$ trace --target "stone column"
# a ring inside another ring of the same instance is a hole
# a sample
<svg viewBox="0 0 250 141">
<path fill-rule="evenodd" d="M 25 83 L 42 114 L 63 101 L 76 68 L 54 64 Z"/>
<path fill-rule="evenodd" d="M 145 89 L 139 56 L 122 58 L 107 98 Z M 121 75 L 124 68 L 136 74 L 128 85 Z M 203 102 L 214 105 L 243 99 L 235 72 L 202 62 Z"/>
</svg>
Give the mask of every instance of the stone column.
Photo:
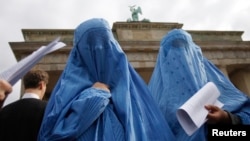
<svg viewBox="0 0 250 141">
<path fill-rule="evenodd" d="M 250 84 L 249 79 L 250 81 L 250 75 L 249 71 L 242 69 L 240 70 L 239 70 L 231 75 L 230 77 L 232 81 L 238 89 L 239 89 L 244 93 L 249 96 L 250 96 Z"/>
<path fill-rule="evenodd" d="M 221 65 L 217 67 L 223 72 L 223 74 L 228 78 L 229 78 L 227 68 L 227 66 L 223 65 Z"/>
</svg>

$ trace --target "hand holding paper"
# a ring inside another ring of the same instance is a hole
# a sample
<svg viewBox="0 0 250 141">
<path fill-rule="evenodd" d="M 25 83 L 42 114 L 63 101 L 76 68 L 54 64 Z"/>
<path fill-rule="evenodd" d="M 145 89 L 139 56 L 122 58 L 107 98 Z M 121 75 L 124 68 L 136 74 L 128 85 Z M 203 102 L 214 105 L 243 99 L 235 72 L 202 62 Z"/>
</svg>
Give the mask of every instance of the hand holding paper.
<svg viewBox="0 0 250 141">
<path fill-rule="evenodd" d="M 15 64 L 9 68 L 4 71 L 0 73 L 0 79 L 3 79 L 9 82 L 12 86 L 28 72 L 36 63 L 42 59 L 42 57 L 49 53 L 50 53 L 65 46 L 66 46 L 66 44 L 62 42 L 59 42 L 60 38 L 59 37 L 46 46 L 43 46 L 38 49 L 31 54 Z"/>
<path fill-rule="evenodd" d="M 219 90 L 213 82 L 209 82 L 205 85 L 187 101 L 177 110 L 177 118 L 179 122 L 185 131 L 188 135 L 191 135 L 200 127 L 206 122 L 206 117 L 208 113 L 208 112 L 204 107 L 205 105 L 209 105 L 208 104 L 217 106 L 221 108 L 224 105 L 219 101 L 217 100 L 220 94 Z"/>
</svg>

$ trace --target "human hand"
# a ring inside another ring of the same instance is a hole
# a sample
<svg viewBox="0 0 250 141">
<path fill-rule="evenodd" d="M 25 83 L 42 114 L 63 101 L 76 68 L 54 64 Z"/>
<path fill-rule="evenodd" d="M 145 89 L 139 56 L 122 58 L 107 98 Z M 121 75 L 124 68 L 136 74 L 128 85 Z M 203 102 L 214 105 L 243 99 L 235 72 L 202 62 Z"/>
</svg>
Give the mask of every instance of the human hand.
<svg viewBox="0 0 250 141">
<path fill-rule="evenodd" d="M 104 90 L 108 92 L 110 92 L 109 87 L 109 86 L 105 84 L 100 82 L 95 82 L 97 83 L 93 83 L 95 84 L 91 87 L 99 88 Z"/>
<path fill-rule="evenodd" d="M 7 81 L 0 79 L 0 106 L 1 108 L 3 104 L 9 93 L 10 94 L 12 91 L 12 87 Z"/>
<path fill-rule="evenodd" d="M 230 123 L 230 118 L 227 112 L 216 106 L 212 105 L 205 105 L 205 109 L 207 109 L 209 113 L 208 112 L 207 118 L 207 120 L 208 118 L 207 123 L 212 124 L 225 124 Z"/>
</svg>

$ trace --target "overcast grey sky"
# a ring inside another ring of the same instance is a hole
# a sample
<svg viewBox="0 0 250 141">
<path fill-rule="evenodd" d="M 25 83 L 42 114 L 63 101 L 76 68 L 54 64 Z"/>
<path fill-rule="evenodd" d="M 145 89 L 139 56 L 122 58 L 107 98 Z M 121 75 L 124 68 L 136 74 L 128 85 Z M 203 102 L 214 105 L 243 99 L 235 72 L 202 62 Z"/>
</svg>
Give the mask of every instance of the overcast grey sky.
<svg viewBox="0 0 250 141">
<path fill-rule="evenodd" d="M 243 40 L 250 40 L 250 1 L 248 0 L 0 0 L 0 49 L 0 71 L 8 67 L 16 62 L 16 60 L 8 43 L 9 42 L 22 41 L 24 40 L 20 29 L 73 29 L 82 22 L 91 18 L 103 18 L 107 20 L 112 28 L 112 22 L 125 21 L 132 16 L 129 10 L 129 6 L 136 5 L 141 7 L 142 13 L 139 18 L 141 19 L 145 18 L 150 19 L 151 22 L 173 22 L 182 23 L 185 30 L 199 30 L 240 31 L 244 31 Z M 19 82 L 12 93 L 19 93 Z M 14 94 L 11 96 L 16 97 Z"/>
</svg>

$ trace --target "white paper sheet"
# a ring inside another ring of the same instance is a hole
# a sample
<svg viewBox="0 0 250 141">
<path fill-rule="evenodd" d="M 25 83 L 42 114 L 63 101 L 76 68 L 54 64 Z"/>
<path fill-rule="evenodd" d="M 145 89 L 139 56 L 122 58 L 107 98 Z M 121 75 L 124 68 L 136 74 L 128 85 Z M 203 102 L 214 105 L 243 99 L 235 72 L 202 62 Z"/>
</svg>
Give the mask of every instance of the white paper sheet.
<svg viewBox="0 0 250 141">
<path fill-rule="evenodd" d="M 0 78 L 3 79 L 4 79 L 9 82 L 12 86 L 26 74 L 31 68 L 47 54 L 66 46 L 66 44 L 62 42 L 59 42 L 60 38 L 59 37 L 46 46 L 42 46 L 31 54 L 7 69 L 0 73 Z"/>
<path fill-rule="evenodd" d="M 209 104 L 211 105 L 215 105 L 221 108 L 223 105 L 219 100 L 218 102 L 218 98 L 220 94 L 219 90 L 213 82 L 209 82 L 205 85 L 187 101 L 177 110 L 177 118 L 179 122 L 185 131 L 189 136 L 191 135 L 200 127 L 206 122 L 206 117 L 208 113 L 204 106 Z"/>
</svg>

